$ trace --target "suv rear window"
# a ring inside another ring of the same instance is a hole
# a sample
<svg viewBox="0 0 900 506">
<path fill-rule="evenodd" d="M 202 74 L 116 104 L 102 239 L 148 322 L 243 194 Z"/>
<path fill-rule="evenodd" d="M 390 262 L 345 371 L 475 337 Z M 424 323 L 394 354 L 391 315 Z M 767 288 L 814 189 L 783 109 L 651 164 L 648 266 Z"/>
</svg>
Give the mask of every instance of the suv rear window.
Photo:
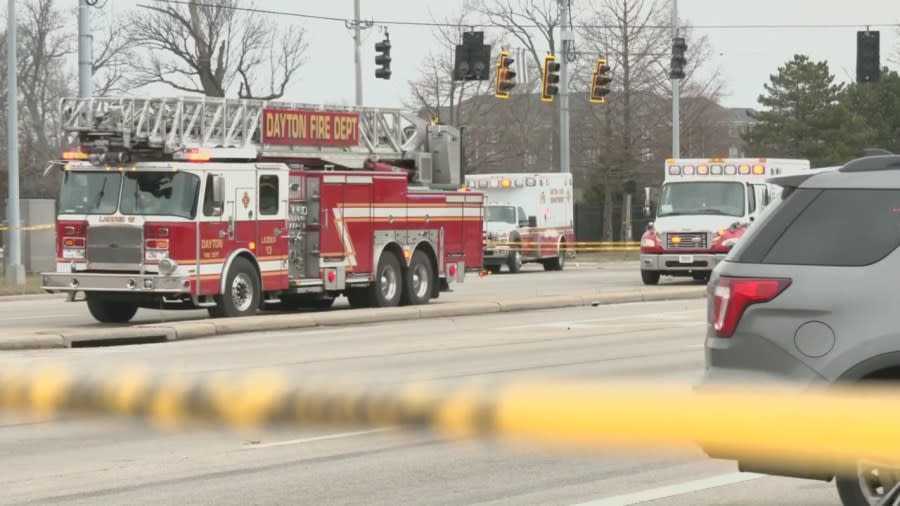
<svg viewBox="0 0 900 506">
<path fill-rule="evenodd" d="M 790 194 L 771 217 L 763 223 L 750 242 L 736 254 L 734 261 L 744 263 L 838 266 L 863 266 L 877 262 L 900 246 L 900 190 L 864 189 L 797 189 Z"/>
</svg>

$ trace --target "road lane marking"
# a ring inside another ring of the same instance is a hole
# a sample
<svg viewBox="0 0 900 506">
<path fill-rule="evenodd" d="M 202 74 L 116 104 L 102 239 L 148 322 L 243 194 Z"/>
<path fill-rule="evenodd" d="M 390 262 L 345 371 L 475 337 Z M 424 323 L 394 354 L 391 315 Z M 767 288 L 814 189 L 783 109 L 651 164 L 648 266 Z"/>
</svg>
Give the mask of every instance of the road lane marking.
<svg viewBox="0 0 900 506">
<path fill-rule="evenodd" d="M 650 489 L 639 492 L 610 497 L 582 503 L 572 506 L 627 506 L 649 501 L 666 498 L 749 481 L 765 477 L 761 474 L 735 472 L 719 475 L 703 479 Z"/>
<path fill-rule="evenodd" d="M 378 433 L 397 430 L 396 426 L 362 431 L 338 433 L 320 436 L 290 440 L 246 446 L 245 449 L 258 449 L 275 447 L 296 445 L 328 440 L 340 439 Z"/>
</svg>

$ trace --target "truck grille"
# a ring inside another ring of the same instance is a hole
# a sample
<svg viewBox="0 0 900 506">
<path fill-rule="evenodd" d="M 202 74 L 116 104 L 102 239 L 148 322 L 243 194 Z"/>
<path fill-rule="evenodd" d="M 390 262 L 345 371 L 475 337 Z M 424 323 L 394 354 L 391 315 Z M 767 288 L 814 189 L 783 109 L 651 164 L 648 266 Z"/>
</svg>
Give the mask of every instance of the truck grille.
<svg viewBox="0 0 900 506">
<path fill-rule="evenodd" d="M 690 233 L 670 233 L 666 234 L 666 249 L 706 249 L 708 246 L 708 234 L 703 232 L 692 232 Z"/>
<path fill-rule="evenodd" d="M 86 253 L 88 262 L 92 264 L 117 264 L 138 265 L 142 263 L 143 257 L 142 243 L 143 237 L 143 231 L 141 227 L 129 226 L 93 226 L 88 228 L 87 239 L 87 249 Z"/>
</svg>

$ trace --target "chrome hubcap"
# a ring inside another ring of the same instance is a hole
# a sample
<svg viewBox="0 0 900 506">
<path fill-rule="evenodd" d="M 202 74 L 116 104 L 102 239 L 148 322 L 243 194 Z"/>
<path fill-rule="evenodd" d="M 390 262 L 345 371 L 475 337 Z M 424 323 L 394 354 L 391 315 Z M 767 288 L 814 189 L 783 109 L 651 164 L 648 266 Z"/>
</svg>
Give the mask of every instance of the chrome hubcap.
<svg viewBox="0 0 900 506">
<path fill-rule="evenodd" d="M 390 266 L 386 266 L 382 271 L 380 275 L 380 282 L 382 294 L 386 300 L 392 300 L 396 295 L 398 288 L 397 274 Z"/>
<path fill-rule="evenodd" d="M 877 504 L 900 480 L 900 470 L 893 464 L 863 460 L 858 463 L 858 477 L 862 493 L 869 504 Z"/>
<path fill-rule="evenodd" d="M 417 264 L 412 272 L 412 288 L 418 299 L 424 298 L 428 291 L 429 287 L 428 272 L 426 266 L 422 264 Z"/>
<path fill-rule="evenodd" d="M 253 302 L 253 297 L 252 282 L 246 273 L 239 273 L 234 279 L 232 283 L 231 290 L 232 301 L 235 308 L 241 312 L 247 311 L 251 306 Z"/>
</svg>

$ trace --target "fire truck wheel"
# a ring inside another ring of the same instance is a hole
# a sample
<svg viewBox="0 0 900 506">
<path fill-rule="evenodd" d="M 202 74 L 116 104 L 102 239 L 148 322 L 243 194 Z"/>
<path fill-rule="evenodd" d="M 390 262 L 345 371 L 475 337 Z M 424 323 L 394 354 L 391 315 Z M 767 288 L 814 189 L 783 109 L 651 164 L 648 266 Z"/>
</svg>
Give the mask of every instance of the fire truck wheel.
<svg viewBox="0 0 900 506">
<path fill-rule="evenodd" d="M 242 257 L 238 257 L 233 261 L 226 279 L 225 288 L 225 293 L 216 297 L 217 308 L 214 316 L 231 317 L 246 316 L 255 314 L 260 305 L 260 288 L 259 277 L 253 265 L 246 259 Z"/>
<path fill-rule="evenodd" d="M 370 299 L 372 307 L 394 307 L 399 305 L 402 295 L 404 282 L 403 281 L 403 271 L 396 255 L 389 251 L 384 251 L 381 255 L 378 264 L 375 279 L 375 283 L 369 287 L 370 291 Z"/>
<path fill-rule="evenodd" d="M 401 302 L 404 305 L 421 305 L 426 304 L 430 301 L 434 279 L 434 270 L 430 258 L 423 252 L 419 250 L 413 254 L 409 267 L 405 273 L 404 285 Z"/>
<path fill-rule="evenodd" d="M 641 276 L 642 280 L 645 285 L 658 285 L 660 278 L 660 273 L 657 271 L 653 271 L 641 270 Z"/>
<path fill-rule="evenodd" d="M 102 323 L 127 323 L 133 318 L 139 308 L 136 303 L 124 301 L 119 301 L 94 294 L 87 294 L 87 305 L 92 316 L 98 321 Z"/>
</svg>

